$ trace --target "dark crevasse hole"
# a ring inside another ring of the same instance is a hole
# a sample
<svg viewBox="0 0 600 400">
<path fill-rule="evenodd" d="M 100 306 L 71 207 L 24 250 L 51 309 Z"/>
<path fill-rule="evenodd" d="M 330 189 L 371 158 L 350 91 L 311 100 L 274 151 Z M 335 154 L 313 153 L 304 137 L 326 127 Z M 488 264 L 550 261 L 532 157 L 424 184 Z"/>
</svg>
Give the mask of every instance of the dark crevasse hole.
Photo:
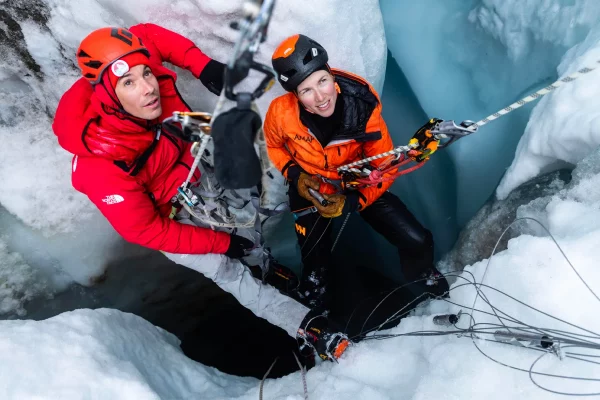
<svg viewBox="0 0 600 400">
<path fill-rule="evenodd" d="M 278 359 L 268 378 L 275 378 L 287 375 L 299 369 L 292 352 L 297 352 L 297 342 L 283 330 L 256 316 L 242 306 L 229 294 L 223 291 L 209 279 L 197 272 L 175 264 L 158 253 L 151 253 L 145 256 L 126 259 L 109 266 L 103 280 L 91 288 L 74 285 L 51 300 L 34 300 L 27 305 L 27 319 L 41 320 L 79 308 L 111 308 L 135 314 L 175 335 L 180 339 L 183 352 L 191 359 L 229 374 L 262 378 L 275 359 Z M 341 330 L 345 330 L 351 338 L 380 324 L 415 297 L 410 291 L 398 291 L 391 296 L 365 321 L 375 307 L 396 284 L 371 269 L 340 264 L 333 267 L 332 273 L 335 277 L 331 287 L 333 295 L 332 322 Z M 300 358 L 309 367 L 313 365 L 313 360 Z"/>
<path fill-rule="evenodd" d="M 223 291 L 209 279 L 197 272 L 175 264 L 157 252 L 143 257 L 125 259 L 108 267 L 102 281 L 90 288 L 74 284 L 51 300 L 35 300 L 27 305 L 27 319 L 41 320 L 79 308 L 110 308 L 135 314 L 175 335 L 182 341 L 181 348 L 188 357 L 205 365 L 215 367 L 223 372 L 234 375 L 262 378 L 275 359 L 279 358 L 269 377 L 281 377 L 299 369 L 291 351 L 297 351 L 297 343 L 284 331 L 257 317 L 238 303 L 231 295 Z"/>
</svg>

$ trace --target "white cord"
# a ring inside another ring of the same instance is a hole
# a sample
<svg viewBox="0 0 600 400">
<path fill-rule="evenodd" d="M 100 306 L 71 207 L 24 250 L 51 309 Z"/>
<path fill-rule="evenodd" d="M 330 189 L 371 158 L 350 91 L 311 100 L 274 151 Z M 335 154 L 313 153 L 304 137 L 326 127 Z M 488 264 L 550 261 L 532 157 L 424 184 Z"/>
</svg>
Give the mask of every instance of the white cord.
<svg viewBox="0 0 600 400">
<path fill-rule="evenodd" d="M 480 127 L 513 111 L 532 101 L 536 100 L 553 91 L 564 84 L 572 82 L 585 74 L 597 69 L 597 65 L 592 67 L 585 67 L 572 74 L 562 78 L 547 86 L 525 97 L 473 124 L 465 129 L 474 132 Z M 412 148 L 409 146 L 400 146 L 392 150 L 339 167 L 337 172 L 346 171 L 352 167 L 365 164 L 371 161 L 395 154 L 405 153 Z M 600 59 L 595 62 L 600 65 Z"/>
</svg>

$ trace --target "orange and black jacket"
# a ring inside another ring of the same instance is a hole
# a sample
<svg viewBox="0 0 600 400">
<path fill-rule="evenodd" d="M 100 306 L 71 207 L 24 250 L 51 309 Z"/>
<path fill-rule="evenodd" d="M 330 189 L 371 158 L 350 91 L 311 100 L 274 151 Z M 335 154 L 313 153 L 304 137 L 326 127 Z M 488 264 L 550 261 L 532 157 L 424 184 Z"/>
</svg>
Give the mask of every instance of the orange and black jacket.
<svg viewBox="0 0 600 400">
<path fill-rule="evenodd" d="M 333 180 L 341 179 L 336 169 L 341 166 L 361 159 L 392 150 L 393 144 L 386 125 L 381 115 L 381 105 L 378 95 L 368 82 L 356 75 L 341 70 L 331 69 L 344 100 L 344 106 L 341 126 L 324 148 L 312 132 L 302 122 L 300 116 L 300 104 L 294 93 L 288 93 L 275 99 L 270 105 L 265 119 L 264 130 L 269 157 L 274 164 L 289 181 L 293 179 L 289 174 L 290 168 L 299 168 L 311 175 L 318 175 Z M 392 181 L 358 190 L 360 209 L 364 209 L 373 202 L 391 186 Z M 334 193 L 337 189 L 331 184 L 321 184 L 321 193 Z M 372 161 L 371 166 L 378 167 L 386 158 Z"/>
</svg>

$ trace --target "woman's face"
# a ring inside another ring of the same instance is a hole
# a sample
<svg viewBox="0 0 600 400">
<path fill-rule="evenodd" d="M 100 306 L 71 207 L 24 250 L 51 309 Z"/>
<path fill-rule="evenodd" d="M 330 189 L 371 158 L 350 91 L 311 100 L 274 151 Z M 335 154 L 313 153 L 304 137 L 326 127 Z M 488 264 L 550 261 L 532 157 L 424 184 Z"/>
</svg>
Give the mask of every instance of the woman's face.
<svg viewBox="0 0 600 400">
<path fill-rule="evenodd" d="M 160 99 L 159 85 L 157 80 L 148 66 L 140 64 L 131 68 L 126 74 L 119 78 L 116 85 L 115 90 L 117 96 L 122 105 L 123 109 L 135 117 L 147 120 L 152 120 L 158 118 L 162 113 L 162 109 Z"/>
<path fill-rule="evenodd" d="M 308 76 L 297 88 L 297 95 L 299 100 L 308 111 L 323 117 L 328 117 L 332 115 L 334 111 L 338 93 L 337 93 L 333 76 L 328 72 L 324 70 L 319 70 Z"/>
</svg>

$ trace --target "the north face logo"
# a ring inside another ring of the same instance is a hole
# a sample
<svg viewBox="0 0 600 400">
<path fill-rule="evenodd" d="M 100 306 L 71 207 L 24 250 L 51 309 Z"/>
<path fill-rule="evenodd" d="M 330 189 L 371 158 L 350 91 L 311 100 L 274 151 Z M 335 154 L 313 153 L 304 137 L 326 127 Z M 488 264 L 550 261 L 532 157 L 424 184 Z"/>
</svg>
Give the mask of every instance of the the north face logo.
<svg viewBox="0 0 600 400">
<path fill-rule="evenodd" d="M 109 195 L 102 199 L 102 202 L 106 203 L 107 205 L 116 204 L 124 201 L 124 199 L 122 196 L 118 195 Z"/>
</svg>

